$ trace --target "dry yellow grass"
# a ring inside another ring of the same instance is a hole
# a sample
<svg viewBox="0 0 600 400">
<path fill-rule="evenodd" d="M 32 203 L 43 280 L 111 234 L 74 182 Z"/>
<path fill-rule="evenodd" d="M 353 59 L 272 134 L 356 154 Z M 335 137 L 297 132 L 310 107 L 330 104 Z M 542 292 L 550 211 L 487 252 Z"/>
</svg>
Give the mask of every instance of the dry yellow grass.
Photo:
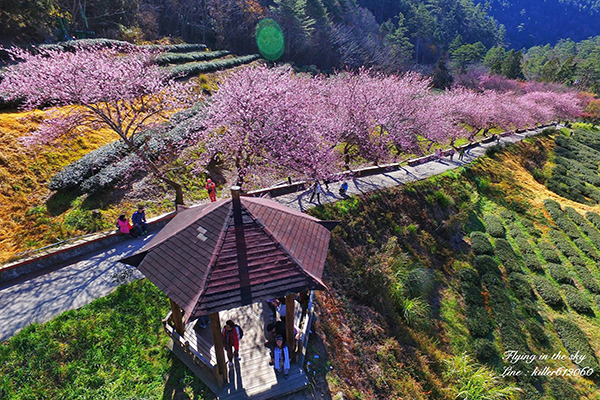
<svg viewBox="0 0 600 400">
<path fill-rule="evenodd" d="M 0 262 L 4 262 L 15 254 L 26 249 L 32 243 L 39 245 L 51 244 L 68 232 L 54 231 L 54 229 L 63 216 L 37 215 L 31 211 L 37 207 L 42 206 L 51 194 L 46 185 L 51 176 L 64 166 L 78 159 L 83 155 L 91 151 L 117 139 L 115 134 L 107 130 L 87 133 L 85 138 L 79 137 L 60 143 L 58 147 L 26 148 L 18 139 L 36 130 L 44 115 L 40 110 L 29 112 L 0 112 Z"/>
</svg>

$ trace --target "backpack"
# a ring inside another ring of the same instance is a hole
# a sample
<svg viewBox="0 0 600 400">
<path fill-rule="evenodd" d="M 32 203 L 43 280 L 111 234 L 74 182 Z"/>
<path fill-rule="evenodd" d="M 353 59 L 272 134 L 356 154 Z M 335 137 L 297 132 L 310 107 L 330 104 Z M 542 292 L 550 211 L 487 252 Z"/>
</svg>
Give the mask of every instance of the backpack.
<svg viewBox="0 0 600 400">
<path fill-rule="evenodd" d="M 241 340 L 243 338 L 244 332 L 242 328 L 238 325 L 236 325 L 236 327 L 238 330 L 238 340 Z"/>
</svg>

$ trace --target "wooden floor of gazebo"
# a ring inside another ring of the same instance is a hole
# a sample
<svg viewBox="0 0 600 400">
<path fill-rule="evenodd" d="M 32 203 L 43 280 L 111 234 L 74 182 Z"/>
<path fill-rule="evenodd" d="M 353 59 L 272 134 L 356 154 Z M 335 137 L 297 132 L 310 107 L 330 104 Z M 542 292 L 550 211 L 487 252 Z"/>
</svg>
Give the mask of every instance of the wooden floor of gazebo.
<svg viewBox="0 0 600 400">
<path fill-rule="evenodd" d="M 301 364 L 297 363 L 292 363 L 288 379 L 275 374 L 273 366 L 269 366 L 270 357 L 269 350 L 264 346 L 266 325 L 272 320 L 272 312 L 264 302 L 246 306 L 221 312 L 220 316 L 221 326 L 229 319 L 241 326 L 244 331 L 244 336 L 240 343 L 240 361 L 236 361 L 232 367 L 228 366 L 227 382 L 220 389 L 212 372 L 216 367 L 216 357 L 212 340 L 210 325 L 206 328 L 194 328 L 198 321 L 193 321 L 187 324 L 182 342 L 183 346 L 173 344 L 179 337 L 168 324 L 166 330 L 172 338 L 168 346 L 220 399 L 233 400 L 250 398 L 255 399 L 274 399 L 304 389 L 309 383 Z M 310 310 L 300 323 L 301 309 L 299 303 L 295 302 L 296 316 L 295 314 L 296 327 L 302 329 L 304 336 L 308 331 L 310 324 Z M 303 349 L 299 352 L 298 359 L 303 360 L 302 353 Z"/>
</svg>

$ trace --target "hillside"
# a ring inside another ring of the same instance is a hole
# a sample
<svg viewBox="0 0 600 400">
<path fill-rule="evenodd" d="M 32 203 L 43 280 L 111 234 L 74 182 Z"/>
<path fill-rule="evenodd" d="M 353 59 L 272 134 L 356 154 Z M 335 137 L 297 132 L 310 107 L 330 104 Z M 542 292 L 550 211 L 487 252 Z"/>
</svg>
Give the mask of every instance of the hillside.
<svg viewBox="0 0 600 400">
<path fill-rule="evenodd" d="M 558 167 L 570 155 L 558 147 L 585 152 L 586 163 L 600 163 L 600 153 L 577 140 L 598 140 L 598 130 L 550 131 L 501 150 L 492 147 L 487 156 L 465 167 L 427 180 L 339 202 L 312 211 L 316 217 L 343 221 L 334 233 L 324 274 L 328 290 L 317 294 L 317 316 L 308 350 L 313 395 L 339 399 L 430 399 L 477 398 L 468 391 L 484 387 L 484 393 L 507 393 L 523 399 L 597 399 L 600 322 L 600 271 L 596 265 L 600 257 L 600 209 L 593 198 L 584 198 L 582 203 L 564 198 L 547 189 L 561 172 Z M 85 392 L 95 396 L 142 396 L 154 398 L 211 398 L 205 387 L 162 348 L 167 336 L 160 334 L 160 314 L 166 312 L 166 298 L 144 281 L 122 287 L 117 293 L 74 312 L 70 312 L 43 326 L 33 325 L 0 346 L 0 393 L 11 398 L 27 398 L 27 394 L 51 396 Z M 593 374 L 588 377 L 547 375 L 561 367 Z M 14 386 L 16 376 L 37 376 L 37 380 Z M 569 177 L 574 186 L 581 185 L 584 174 Z M 64 371 L 86 371 L 76 380 Z M 135 317 L 135 332 L 124 327 Z M 148 317 L 140 320 L 137 315 L 142 309 Z M 521 371 L 522 375 L 497 378 Z M 509 360 L 506 351 L 516 352 Z M 572 354 L 579 367 L 568 359 Z M 478 371 L 478 362 L 487 366 Z M 126 364 L 129 376 L 122 375 Z M 93 366 L 103 364 L 101 372 Z M 528 358 L 517 362 L 518 355 Z"/>
<path fill-rule="evenodd" d="M 600 3 L 595 0 L 576 1 L 568 0 L 548 0 L 544 1 L 532 0 L 492 0 L 490 4 L 489 14 L 506 27 L 506 40 L 511 48 L 519 49 L 548 44 L 554 45 L 561 39 L 568 39 L 579 41 L 598 35 L 600 27 L 598 20 L 600 16 Z"/>
</svg>

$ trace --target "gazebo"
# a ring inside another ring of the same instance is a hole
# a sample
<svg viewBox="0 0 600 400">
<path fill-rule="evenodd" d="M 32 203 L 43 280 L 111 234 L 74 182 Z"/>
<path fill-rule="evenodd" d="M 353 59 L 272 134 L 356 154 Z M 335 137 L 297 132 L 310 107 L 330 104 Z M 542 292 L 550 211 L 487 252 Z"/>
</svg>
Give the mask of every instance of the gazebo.
<svg viewBox="0 0 600 400">
<path fill-rule="evenodd" d="M 164 321 L 166 330 L 172 338 L 172 350 L 189 366 L 200 367 L 191 369 L 210 386 L 206 379 L 206 375 L 213 377 L 219 391 L 227 381 L 232 384 L 232 371 L 228 374 L 222 342 L 220 313 L 248 313 L 248 307 L 260 308 L 266 300 L 285 297 L 286 319 L 286 340 L 293 355 L 295 339 L 295 319 L 300 303 L 295 301 L 297 294 L 305 305 L 309 291 L 326 289 L 321 279 L 330 237 L 330 231 L 337 225 L 337 221 L 322 221 L 268 199 L 240 196 L 240 187 L 232 187 L 232 198 L 181 210 L 143 249 L 121 261 L 136 267 L 163 292 L 169 297 L 172 310 Z M 199 316 L 210 316 L 210 330 L 199 330 L 196 325 Z M 255 349 L 262 348 L 263 331 L 251 335 Z M 263 376 L 260 383 L 272 388 L 273 382 Z M 306 380 L 301 368 L 298 373 Z M 251 395 L 244 390 L 244 397 Z M 243 341 L 249 336 L 246 331 Z"/>
</svg>

